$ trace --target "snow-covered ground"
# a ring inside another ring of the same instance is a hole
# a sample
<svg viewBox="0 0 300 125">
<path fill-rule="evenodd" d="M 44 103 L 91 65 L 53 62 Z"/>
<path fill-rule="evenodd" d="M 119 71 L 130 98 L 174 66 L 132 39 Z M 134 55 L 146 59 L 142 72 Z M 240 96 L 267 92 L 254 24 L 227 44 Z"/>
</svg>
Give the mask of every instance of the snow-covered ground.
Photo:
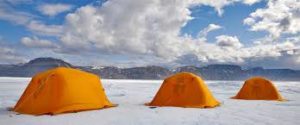
<svg viewBox="0 0 300 125">
<path fill-rule="evenodd" d="M 150 101 L 156 93 L 162 82 L 157 80 L 102 80 L 104 86 L 108 97 L 113 103 L 119 104 L 118 107 L 100 110 L 88 111 L 51 116 L 47 115 L 38 116 L 24 115 L 19 115 L 15 112 L 7 111 L 7 107 L 12 107 L 16 102 L 24 90 L 31 78 L 18 78 L 0 77 L 0 125 L 69 125 L 146 125 L 180 125 L 184 124 L 195 125 L 251 125 L 255 124 L 288 125 L 300 125 L 300 82 L 274 82 L 281 93 L 288 101 L 284 102 L 270 101 L 250 101 L 229 99 L 230 97 L 235 95 L 243 83 L 242 81 L 208 81 L 206 82 L 216 98 L 223 104 L 220 107 L 209 109 L 186 108 L 166 107 L 161 107 L 152 109 L 142 104 Z"/>
</svg>

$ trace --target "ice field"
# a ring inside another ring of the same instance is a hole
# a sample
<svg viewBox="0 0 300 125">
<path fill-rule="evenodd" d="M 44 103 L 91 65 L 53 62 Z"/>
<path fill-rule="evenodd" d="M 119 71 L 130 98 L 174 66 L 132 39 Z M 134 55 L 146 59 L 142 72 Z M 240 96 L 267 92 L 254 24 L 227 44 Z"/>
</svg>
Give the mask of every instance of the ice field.
<svg viewBox="0 0 300 125">
<path fill-rule="evenodd" d="M 235 95 L 243 84 L 243 81 L 206 81 L 206 83 L 215 96 L 221 103 L 220 107 L 208 109 L 165 107 L 150 108 L 144 105 L 144 103 L 151 101 L 159 88 L 162 82 L 161 80 L 102 80 L 106 93 L 111 102 L 119 105 L 117 107 L 99 110 L 86 111 L 75 113 L 70 113 L 52 116 L 50 115 L 35 116 L 19 114 L 6 109 L 15 105 L 31 78 L 0 77 L 0 125 L 57 125 L 141 125 L 201 125 L 254 125 L 252 124 L 261 125 L 267 124 L 278 125 L 300 125 L 300 82 L 290 82 L 274 81 L 275 86 L 278 88 L 283 97 L 289 100 L 284 102 L 272 101 L 257 101 L 235 100 L 229 98 Z"/>
</svg>

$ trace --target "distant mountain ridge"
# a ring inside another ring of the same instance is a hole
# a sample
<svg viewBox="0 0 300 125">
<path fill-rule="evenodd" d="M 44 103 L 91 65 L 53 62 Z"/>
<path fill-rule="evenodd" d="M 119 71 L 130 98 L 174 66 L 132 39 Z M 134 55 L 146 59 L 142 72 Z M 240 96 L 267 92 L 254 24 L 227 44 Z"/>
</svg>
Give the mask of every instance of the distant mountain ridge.
<svg viewBox="0 0 300 125">
<path fill-rule="evenodd" d="M 35 59 L 28 62 L 28 63 L 16 65 L 0 65 L 0 76 L 6 76 L 25 77 L 30 77 L 37 73 L 38 72 L 45 71 L 45 70 L 57 67 L 73 67 L 71 64 L 59 59 L 49 58 L 37 58 Z"/>
<path fill-rule="evenodd" d="M 173 70 L 158 66 L 132 67 L 134 68 L 121 68 L 109 66 L 97 68 L 90 66 L 75 66 L 60 59 L 48 58 L 37 58 L 28 62 L 29 63 L 14 65 L 0 65 L 0 76 L 26 77 L 30 77 L 39 72 L 49 69 L 57 67 L 69 67 L 76 68 L 99 75 L 101 78 L 114 79 L 163 79 L 175 73 L 180 72 L 191 72 L 196 74 L 200 76 L 206 80 L 244 80 L 252 76 L 263 76 L 273 80 L 292 81 L 300 81 L 300 70 L 282 69 L 271 69 L 257 68 L 243 69 L 237 65 L 224 65 L 218 64 L 210 65 L 202 67 L 190 66 L 185 66 L 179 67 Z"/>
</svg>

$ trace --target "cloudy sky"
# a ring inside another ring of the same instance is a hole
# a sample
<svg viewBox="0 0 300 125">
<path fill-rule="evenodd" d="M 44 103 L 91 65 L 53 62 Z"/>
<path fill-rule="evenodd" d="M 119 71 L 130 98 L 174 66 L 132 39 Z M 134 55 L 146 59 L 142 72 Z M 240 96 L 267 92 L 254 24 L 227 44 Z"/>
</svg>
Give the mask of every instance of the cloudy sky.
<svg viewBox="0 0 300 125">
<path fill-rule="evenodd" d="M 172 67 L 183 65 L 192 65 L 201 66 L 209 64 L 236 64 L 245 67 L 252 67 L 261 66 L 267 68 L 287 68 L 300 69 L 300 0 L 71 0 L 47 0 L 43 1 L 37 0 L 0 0 L 0 63 L 21 63 L 37 57 L 52 57 L 59 58 L 78 65 L 109 65 L 125 67 L 152 65 L 158 65 Z"/>
</svg>

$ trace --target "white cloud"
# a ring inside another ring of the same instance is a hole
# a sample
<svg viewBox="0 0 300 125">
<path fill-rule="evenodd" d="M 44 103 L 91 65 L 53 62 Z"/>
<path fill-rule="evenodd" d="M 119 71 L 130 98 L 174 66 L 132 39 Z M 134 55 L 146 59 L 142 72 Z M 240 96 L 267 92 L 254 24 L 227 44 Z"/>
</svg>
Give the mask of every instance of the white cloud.
<svg viewBox="0 0 300 125">
<path fill-rule="evenodd" d="M 283 61 L 281 65 L 289 67 L 295 67 L 299 68 L 299 62 L 295 62 L 300 56 L 298 52 L 300 45 L 296 43 L 288 41 L 277 43 L 271 43 L 257 44 L 250 46 L 244 46 L 239 42 L 238 38 L 230 36 L 218 36 L 215 43 L 211 42 L 202 42 L 195 39 L 191 41 L 198 42 L 197 47 L 193 48 L 192 54 L 197 56 L 200 62 L 209 64 L 214 63 L 227 63 L 244 65 L 248 65 L 252 64 L 256 62 L 265 62 L 265 64 L 269 64 L 272 61 L 278 61 L 279 57 L 281 59 L 288 57 L 290 61 L 293 61 L 288 64 L 294 64 L 289 66 L 284 63 L 287 63 Z M 262 66 L 269 67 L 268 65 L 264 65 Z M 279 60 L 278 65 L 280 64 Z M 289 55 L 285 54 L 289 53 Z"/>
<path fill-rule="evenodd" d="M 244 62 L 244 57 L 249 54 L 245 53 L 239 52 L 243 50 L 243 48 L 239 48 L 235 46 L 233 46 L 223 45 L 224 42 L 219 40 L 218 42 L 221 44 L 222 42 L 222 46 L 218 45 L 217 41 L 215 42 L 200 41 L 202 40 L 200 39 L 190 39 L 190 41 L 196 43 L 192 49 L 191 50 L 191 54 L 192 54 L 197 56 L 199 61 L 203 63 L 209 64 L 214 63 L 229 63 L 240 64 Z M 233 38 L 232 36 L 233 40 L 235 40 L 234 36 Z M 228 36 L 228 37 L 232 38 L 229 36 Z"/>
<path fill-rule="evenodd" d="M 223 7 L 233 4 L 237 2 L 243 2 L 248 0 L 194 0 L 194 3 L 196 3 L 209 6 L 214 7 L 217 12 L 218 12 L 218 13 L 220 17 L 223 13 Z"/>
<path fill-rule="evenodd" d="M 52 36 L 60 36 L 62 34 L 63 30 L 63 26 L 59 25 L 46 25 L 39 21 L 33 21 L 35 20 L 31 21 L 30 22 L 27 26 L 28 29 L 32 32 L 39 35 Z"/>
<path fill-rule="evenodd" d="M 223 12 L 222 8 L 227 5 L 233 4 L 236 2 L 242 2 L 248 4 L 259 2 L 259 0 L 196 0 L 153 0 L 149 1 L 133 0 L 111 0 L 104 3 L 102 7 L 89 5 L 78 8 L 75 12 L 67 14 L 63 25 L 50 25 L 39 21 L 35 21 L 31 18 L 26 21 L 28 25 L 26 27 L 35 34 L 46 36 L 53 36 L 59 39 L 61 43 L 55 44 L 50 41 L 41 39 L 37 37 L 24 37 L 21 41 L 24 45 L 34 48 L 49 48 L 53 52 L 68 54 L 75 52 L 80 52 L 81 56 L 86 52 L 92 54 L 95 59 L 104 55 L 109 55 L 105 61 L 108 63 L 114 63 L 118 65 L 134 65 L 143 64 L 147 65 L 164 64 L 169 64 L 181 58 L 185 60 L 184 56 L 188 56 L 192 61 L 199 63 L 230 63 L 248 65 L 249 63 L 262 62 L 268 57 L 268 61 L 277 61 L 279 63 L 278 59 L 286 59 L 291 62 L 288 64 L 295 66 L 300 64 L 299 53 L 299 40 L 297 37 L 287 39 L 277 43 L 263 43 L 244 46 L 236 36 L 221 35 L 216 37 L 216 41 L 208 41 L 204 38 L 209 32 L 220 29 L 221 25 L 211 24 L 200 32 L 200 38 L 193 38 L 189 36 L 180 36 L 180 30 L 186 23 L 192 19 L 190 10 L 188 9 L 192 6 L 198 6 L 205 5 L 215 7 L 219 14 Z M 257 28 L 263 27 L 261 22 L 270 21 L 266 24 L 271 25 L 276 21 L 284 23 L 280 18 L 274 18 L 265 12 L 269 7 L 263 9 L 259 9 L 251 14 L 244 22 L 246 25 L 250 25 L 253 29 L 268 31 L 273 34 L 272 28 Z M 298 33 L 297 29 L 282 28 L 279 31 L 283 33 Z M 290 17 L 297 17 L 297 12 L 293 12 Z M 291 8 L 297 8 L 297 5 L 290 5 Z M 90 58 L 90 56 L 84 56 L 81 58 Z M 184 63 L 184 61 L 177 61 L 177 63 Z M 273 29 L 278 26 L 274 25 Z"/>
<path fill-rule="evenodd" d="M 31 37 L 24 37 L 21 39 L 21 43 L 27 47 L 36 48 L 56 48 L 59 46 L 57 45 L 51 41 L 47 40 L 40 39 L 37 37 L 29 38 Z"/>
<path fill-rule="evenodd" d="M 217 45 L 221 47 L 228 47 L 237 48 L 241 48 L 243 46 L 240 42 L 238 38 L 235 36 L 219 35 L 221 36 L 217 36 L 216 39 Z"/>
<path fill-rule="evenodd" d="M 104 54 L 121 55 L 132 58 L 138 57 L 147 58 L 151 58 L 156 57 L 164 60 L 154 59 L 167 63 L 171 62 L 186 55 L 195 55 L 199 62 L 208 63 L 223 63 L 246 64 L 250 60 L 258 60 L 266 58 L 276 59 L 284 56 L 283 51 L 288 51 L 300 46 L 293 43 L 283 42 L 268 44 L 256 44 L 249 46 L 243 46 L 237 36 L 232 36 L 222 35 L 217 37 L 215 43 L 202 38 L 195 39 L 188 36 L 179 36 L 180 30 L 188 21 L 192 19 L 190 10 L 188 8 L 191 6 L 202 5 L 219 6 L 228 5 L 237 1 L 226 1 L 221 4 L 215 3 L 208 1 L 193 1 L 169 0 L 165 1 L 155 0 L 145 2 L 138 0 L 134 1 L 130 0 L 124 0 L 120 1 L 112 0 L 105 3 L 102 7 L 92 6 L 88 5 L 80 8 L 73 13 L 67 15 L 63 34 L 60 38 L 63 45 L 71 50 L 75 50 L 80 49 L 86 51 L 91 51 L 95 53 Z M 212 24 L 201 31 L 204 37 L 209 32 L 215 30 L 220 29 L 220 25 Z M 251 19 L 247 22 L 251 25 Z M 291 57 L 297 56 L 292 53 Z M 283 50 L 284 47 L 288 50 Z"/>
<path fill-rule="evenodd" d="M 34 15 L 33 15 L 29 13 L 15 10 L 15 9 L 6 3 L 6 2 L 10 2 L 8 1 L 2 1 L 0 0 L 0 20 L 3 20 L 11 22 L 14 24 L 23 25 L 27 24 L 29 21 L 33 19 Z"/>
<path fill-rule="evenodd" d="M 58 3 L 60 4 L 43 4 L 39 6 L 38 7 L 37 9 L 44 15 L 51 16 L 55 16 L 61 13 L 69 11 L 73 8 L 73 6 L 68 4 L 62 4 Z"/>
<path fill-rule="evenodd" d="M 14 6 L 21 6 L 25 4 L 31 4 L 32 1 L 30 0 L 0 0 L 0 20 L 8 21 L 9 22 L 13 24 L 21 25 L 23 26 L 36 35 L 49 36 L 53 36 L 57 37 L 61 35 L 63 31 L 63 26 L 61 25 L 47 25 L 45 24 L 41 21 L 37 21 L 36 18 L 38 18 L 37 16 L 30 13 L 17 10 Z"/>
<path fill-rule="evenodd" d="M 266 44 L 257 45 L 248 49 L 251 54 L 252 54 L 251 57 L 265 58 L 266 57 L 278 57 L 283 56 L 282 54 L 287 51 L 288 51 L 292 50 L 296 48 L 295 44 L 294 44 L 290 42 L 281 42 L 283 43 Z"/>
<path fill-rule="evenodd" d="M 15 50 L 11 48 L 5 47 L 1 47 L 0 52 L 0 61 L 1 65 L 3 63 L 9 63 L 22 62 L 23 60 L 23 58 L 15 53 Z"/>
<path fill-rule="evenodd" d="M 7 42 L 3 40 L 1 36 L 0 37 L 0 47 L 1 45 L 0 54 L 0 64 L 5 64 L 3 63 L 7 64 L 10 63 L 23 62 L 24 60 L 24 58 L 18 53 L 17 53 L 15 48 L 11 46 L 9 46 L 6 44 L 4 43 L 8 43 Z"/>
<path fill-rule="evenodd" d="M 66 18 L 66 27 L 64 32 L 65 34 L 61 37 L 61 41 L 68 47 L 91 48 L 95 47 L 100 51 L 112 53 L 131 54 L 147 54 L 171 58 L 178 56 L 181 52 L 180 47 L 185 46 L 178 36 L 180 29 L 190 18 L 190 12 L 188 9 L 185 1 L 162 1 L 158 0 L 148 1 L 147 2 L 138 0 L 135 1 L 127 0 L 120 1 L 112 0 L 106 3 L 100 8 L 89 6 L 82 7 L 72 14 L 68 14 Z"/>
<path fill-rule="evenodd" d="M 183 1 L 181 0 L 168 0 L 164 1 L 158 0 L 147 1 L 133 0 L 124 0 L 120 1 L 114 0 L 110 0 L 100 7 L 90 6 L 90 5 L 79 8 L 75 13 L 68 14 L 66 17 L 66 25 L 64 33 L 61 38 L 61 40 L 65 46 L 72 48 L 95 48 L 103 52 L 139 55 L 137 54 L 154 55 L 170 59 L 188 52 L 192 43 L 188 43 L 184 41 L 178 36 L 182 27 L 191 19 L 189 7 L 199 5 L 206 5 L 216 7 L 220 10 L 223 6 L 236 1 L 234 0 L 224 0 L 223 2 L 219 0 L 214 1 L 192 0 Z M 220 28 L 219 26 L 211 24 L 207 32 Z M 182 47 L 186 47 L 188 49 L 182 49 Z"/>
<path fill-rule="evenodd" d="M 282 34 L 296 34 L 300 32 L 300 4 L 299 0 L 269 0 L 266 8 L 261 9 L 257 9 L 255 12 L 251 13 L 249 17 L 244 20 L 244 23 L 250 26 L 252 31 L 266 31 L 270 33 L 270 38 L 271 36 L 274 40 L 275 39 L 279 38 Z"/>
<path fill-rule="evenodd" d="M 209 24 L 209 25 L 198 33 L 198 37 L 206 37 L 209 32 L 217 30 L 222 28 L 222 27 L 216 24 Z"/>
<path fill-rule="evenodd" d="M 249 17 L 245 19 L 244 18 L 244 22 L 243 20 L 244 24 L 248 25 L 252 25 L 255 24 L 255 20 L 253 18 L 249 18 Z"/>
<path fill-rule="evenodd" d="M 239 2 L 241 2 L 245 4 L 251 5 L 255 3 L 262 1 L 260 0 L 190 0 L 193 1 L 194 4 L 198 4 L 210 6 L 215 8 L 215 9 L 218 13 L 220 17 L 223 13 L 223 7 Z"/>
<path fill-rule="evenodd" d="M 205 5 L 215 7 L 219 12 L 225 6 L 241 0 L 188 0 L 184 1 L 180 0 L 168 0 L 164 1 L 158 0 L 145 1 L 135 0 L 124 0 L 120 1 L 114 0 L 109 0 L 102 7 L 88 5 L 78 9 L 73 13 L 68 14 L 66 17 L 66 24 L 64 28 L 64 33 L 60 39 L 65 46 L 71 48 L 97 49 L 103 52 L 127 54 L 126 53 L 134 54 L 148 54 L 163 57 L 173 57 L 181 55 L 187 51 L 191 51 L 189 49 L 192 43 L 188 43 L 183 41 L 184 38 L 179 37 L 180 30 L 188 21 L 192 19 L 190 10 L 188 8 L 192 6 L 198 6 Z M 208 32 L 219 29 L 221 27 L 215 24 L 211 24 L 199 34 L 206 35 Z M 182 47 L 187 47 L 187 49 L 182 49 Z"/>
<path fill-rule="evenodd" d="M 1 0 L 1 1 L 9 3 L 15 5 L 27 3 L 31 3 L 33 1 L 31 0 Z"/>
<path fill-rule="evenodd" d="M 246 4 L 251 5 L 255 3 L 262 1 L 260 0 L 244 0 L 243 2 Z"/>
<path fill-rule="evenodd" d="M 61 35 L 63 31 L 63 26 L 61 25 L 48 25 L 44 24 L 44 22 L 36 20 L 37 16 L 30 13 L 17 10 L 16 10 L 14 6 L 19 6 L 30 3 L 32 1 L 30 0 L 15 0 L 17 1 L 6 0 L 2 1 L 0 0 L 0 20 L 3 20 L 11 22 L 11 23 L 20 25 L 24 26 L 30 31 L 37 35 L 50 36 L 56 36 L 56 37 Z"/>
</svg>

